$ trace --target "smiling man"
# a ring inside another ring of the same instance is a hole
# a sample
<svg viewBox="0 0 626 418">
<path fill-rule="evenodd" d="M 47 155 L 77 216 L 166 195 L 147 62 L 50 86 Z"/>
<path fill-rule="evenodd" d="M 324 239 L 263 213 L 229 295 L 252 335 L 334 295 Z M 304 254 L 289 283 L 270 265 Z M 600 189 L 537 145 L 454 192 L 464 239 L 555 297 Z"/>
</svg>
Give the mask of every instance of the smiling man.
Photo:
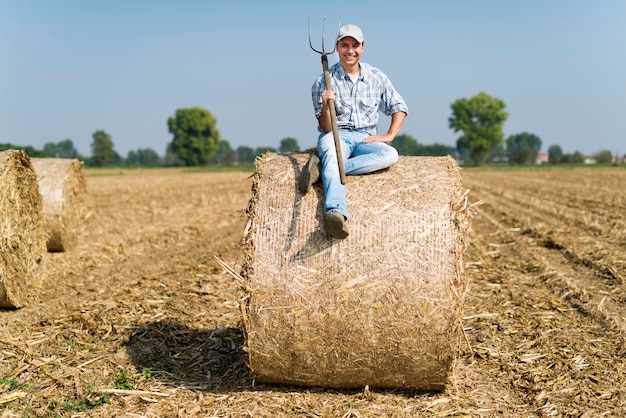
<svg viewBox="0 0 626 418">
<path fill-rule="evenodd" d="M 357 26 L 350 24 L 340 28 L 335 46 L 340 61 L 330 68 L 331 82 L 330 88 L 326 87 L 323 73 L 318 77 L 312 87 L 312 100 L 319 131 L 318 146 L 319 158 L 314 154 L 303 168 L 299 181 L 299 188 L 303 194 L 308 192 L 312 184 L 319 180 L 321 174 L 325 197 L 324 214 L 324 227 L 330 236 L 340 239 L 346 238 L 349 233 L 346 222 L 349 217 L 346 195 L 346 186 L 341 183 L 330 115 L 329 100 L 334 100 L 345 174 L 350 175 L 366 174 L 389 167 L 397 162 L 398 152 L 389 144 L 399 132 L 408 113 L 408 109 L 403 99 L 395 89 L 387 76 L 380 70 L 360 61 L 364 48 L 364 37 L 361 29 Z M 392 119 L 387 133 L 378 134 L 379 110 Z"/>
</svg>

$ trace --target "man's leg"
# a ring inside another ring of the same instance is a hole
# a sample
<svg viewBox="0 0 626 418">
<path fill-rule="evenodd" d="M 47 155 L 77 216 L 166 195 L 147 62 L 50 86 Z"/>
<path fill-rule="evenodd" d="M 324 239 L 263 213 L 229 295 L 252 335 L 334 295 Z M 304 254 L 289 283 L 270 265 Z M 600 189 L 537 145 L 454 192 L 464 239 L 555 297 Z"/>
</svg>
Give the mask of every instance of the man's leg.
<svg viewBox="0 0 626 418">
<path fill-rule="evenodd" d="M 341 183 L 333 134 L 332 133 L 321 134 L 318 140 L 318 150 L 321 161 L 322 180 L 324 188 L 325 203 L 324 212 L 335 210 L 341 213 L 346 219 L 349 217 L 346 199 L 346 187 Z M 351 142 L 351 131 L 339 131 L 339 135 L 341 139 L 342 155 L 345 164 L 352 151 Z"/>
<path fill-rule="evenodd" d="M 395 164 L 398 160 L 398 154 L 396 149 L 390 145 L 381 142 L 371 143 L 367 143 L 359 142 L 355 147 L 352 153 L 352 157 L 348 159 L 344 165 L 345 173 L 352 175 L 364 174 L 387 168 Z"/>
<path fill-rule="evenodd" d="M 327 233 L 331 236 L 338 239 L 343 239 L 347 237 L 349 233 L 346 223 L 348 216 L 348 211 L 346 199 L 346 186 L 341 183 L 334 138 L 332 133 L 321 135 L 318 141 L 318 149 L 320 156 L 322 169 L 322 180 L 324 187 L 325 202 L 324 207 L 324 226 Z M 351 155 L 352 147 L 352 133 L 349 131 L 339 131 L 342 157 L 345 165 L 346 157 Z"/>
</svg>

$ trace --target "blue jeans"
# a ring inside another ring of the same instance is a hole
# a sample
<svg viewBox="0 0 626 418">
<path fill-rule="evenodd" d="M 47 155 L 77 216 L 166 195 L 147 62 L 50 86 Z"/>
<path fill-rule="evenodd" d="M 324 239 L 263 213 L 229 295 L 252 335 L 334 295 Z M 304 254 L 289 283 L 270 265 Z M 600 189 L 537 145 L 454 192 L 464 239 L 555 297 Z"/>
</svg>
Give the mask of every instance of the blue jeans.
<svg viewBox="0 0 626 418">
<path fill-rule="evenodd" d="M 340 129 L 339 133 L 342 155 L 344 162 L 344 171 L 346 175 L 356 175 L 369 173 L 389 167 L 395 164 L 398 159 L 398 154 L 395 148 L 385 143 L 380 142 L 372 143 L 362 143 L 364 138 L 370 136 L 365 130 L 344 130 Z M 324 190 L 325 202 L 324 211 L 336 210 L 343 214 L 347 219 L 349 215 L 346 199 L 346 186 L 341 184 L 333 133 L 321 133 L 318 139 L 318 149 L 322 167 L 321 171 Z"/>
</svg>

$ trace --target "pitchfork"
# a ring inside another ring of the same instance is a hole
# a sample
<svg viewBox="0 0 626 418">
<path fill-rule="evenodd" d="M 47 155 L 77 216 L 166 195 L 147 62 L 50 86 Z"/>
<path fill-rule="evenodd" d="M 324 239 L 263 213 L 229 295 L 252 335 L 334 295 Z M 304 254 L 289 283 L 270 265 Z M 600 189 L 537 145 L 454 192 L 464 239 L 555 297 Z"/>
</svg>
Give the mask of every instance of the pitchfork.
<svg viewBox="0 0 626 418">
<path fill-rule="evenodd" d="M 330 109 L 331 117 L 332 130 L 335 146 L 339 170 L 340 176 L 341 184 L 346 184 L 346 180 L 344 168 L 344 162 L 342 156 L 341 145 L 338 133 L 338 130 L 334 100 L 330 99 L 328 103 Z M 332 90 L 331 80 L 330 75 L 327 56 L 335 52 L 335 43 L 332 51 L 325 51 L 324 44 L 324 36 L 326 20 L 326 17 L 324 17 L 322 33 L 322 49 L 318 50 L 313 47 L 311 39 L 311 33 L 310 16 L 309 14 L 308 23 L 309 44 L 312 50 L 317 53 L 321 54 L 321 60 L 324 73 L 326 89 L 328 90 Z"/>
</svg>

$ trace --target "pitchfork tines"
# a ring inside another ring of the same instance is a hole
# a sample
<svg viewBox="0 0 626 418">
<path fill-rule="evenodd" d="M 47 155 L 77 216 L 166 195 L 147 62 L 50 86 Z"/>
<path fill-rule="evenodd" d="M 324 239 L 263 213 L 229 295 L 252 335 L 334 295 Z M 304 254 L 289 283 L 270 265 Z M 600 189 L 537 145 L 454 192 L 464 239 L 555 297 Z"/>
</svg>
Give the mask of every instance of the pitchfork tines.
<svg viewBox="0 0 626 418">
<path fill-rule="evenodd" d="M 312 43 L 311 36 L 311 29 L 310 14 L 308 17 L 308 27 L 309 43 L 312 50 L 324 56 L 333 54 L 335 51 L 335 42 L 333 42 L 333 47 L 332 51 L 325 51 L 324 40 L 325 29 L 326 21 L 326 16 L 324 16 L 322 32 L 322 41 L 321 50 L 318 50 L 314 48 Z M 337 32 L 338 33 L 339 29 Z"/>
</svg>

